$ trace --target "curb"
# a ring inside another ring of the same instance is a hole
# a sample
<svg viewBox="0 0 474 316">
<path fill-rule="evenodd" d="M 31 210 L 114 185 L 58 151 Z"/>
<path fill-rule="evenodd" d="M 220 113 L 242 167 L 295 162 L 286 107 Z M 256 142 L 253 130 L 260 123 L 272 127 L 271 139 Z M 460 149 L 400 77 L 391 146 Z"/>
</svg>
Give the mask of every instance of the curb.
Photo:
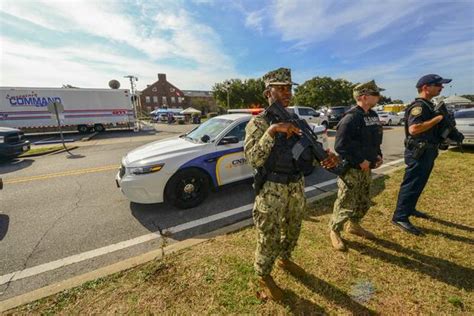
<svg viewBox="0 0 474 316">
<path fill-rule="evenodd" d="M 18 156 L 18 158 L 25 158 L 42 156 L 54 153 L 59 153 L 67 151 L 65 150 L 63 146 L 62 148 L 54 149 L 55 150 L 46 151 L 41 153 L 33 154 L 27 155 L 29 154 Z M 71 146 L 73 147 L 69 147 L 68 150 L 72 150 L 77 148 L 80 146 Z"/>
<path fill-rule="evenodd" d="M 197 245 L 217 236 L 232 233 L 247 227 L 253 225 L 253 219 L 249 218 L 244 220 L 192 238 L 172 244 L 164 248 L 151 251 L 98 269 L 90 272 L 67 279 L 12 298 L 0 302 L 0 313 L 17 307 L 58 293 L 81 285 L 86 282 L 105 277 L 118 272 L 130 269 L 153 260 L 159 260 L 165 255 L 169 254 Z M 325 192 L 307 199 L 307 203 L 311 203 L 328 197 L 337 193 L 337 190 Z M 371 179 L 376 179 L 392 173 L 405 167 L 403 163 L 401 166 L 392 167 L 388 170 L 373 175 Z"/>
</svg>

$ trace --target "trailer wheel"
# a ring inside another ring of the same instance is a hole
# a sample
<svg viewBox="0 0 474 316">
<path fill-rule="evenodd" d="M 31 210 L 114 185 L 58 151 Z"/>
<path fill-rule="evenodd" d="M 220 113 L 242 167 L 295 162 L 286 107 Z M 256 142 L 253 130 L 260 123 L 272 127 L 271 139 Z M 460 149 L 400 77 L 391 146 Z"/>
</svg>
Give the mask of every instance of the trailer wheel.
<svg viewBox="0 0 474 316">
<path fill-rule="evenodd" d="M 88 132 L 89 131 L 89 127 L 86 125 L 79 125 L 77 128 L 79 132 L 80 133 L 84 134 Z"/>
<path fill-rule="evenodd" d="M 101 124 L 96 124 L 95 123 L 94 128 L 95 131 L 100 133 L 105 131 L 105 127 Z"/>
</svg>

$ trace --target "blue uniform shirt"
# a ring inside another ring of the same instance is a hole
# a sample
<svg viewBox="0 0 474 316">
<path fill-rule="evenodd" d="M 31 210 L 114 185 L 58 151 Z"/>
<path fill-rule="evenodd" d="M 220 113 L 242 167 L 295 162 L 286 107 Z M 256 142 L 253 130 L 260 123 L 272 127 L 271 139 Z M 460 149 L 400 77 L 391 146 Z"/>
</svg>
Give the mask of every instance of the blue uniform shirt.
<svg viewBox="0 0 474 316">
<path fill-rule="evenodd" d="M 416 98 L 412 104 L 408 109 L 406 113 L 406 136 L 408 136 L 408 129 L 411 125 L 418 124 L 428 121 L 435 117 L 436 115 L 434 111 L 434 104 L 426 99 L 420 98 Z M 434 127 L 422 133 L 415 135 L 411 135 L 412 138 L 420 140 L 424 140 L 430 143 L 436 144 L 440 142 L 439 136 L 437 134 L 437 126 L 435 125 Z"/>
</svg>

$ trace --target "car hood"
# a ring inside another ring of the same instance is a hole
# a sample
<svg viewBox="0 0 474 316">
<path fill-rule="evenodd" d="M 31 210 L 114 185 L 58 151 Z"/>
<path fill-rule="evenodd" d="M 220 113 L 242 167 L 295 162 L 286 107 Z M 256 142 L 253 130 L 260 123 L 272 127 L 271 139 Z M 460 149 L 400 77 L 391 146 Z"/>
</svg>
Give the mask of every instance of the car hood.
<svg viewBox="0 0 474 316">
<path fill-rule="evenodd" d="M 14 128 L 4 127 L 0 127 L 0 132 L 20 132 L 20 130 Z"/>
<path fill-rule="evenodd" d="M 455 121 L 457 126 L 467 126 L 471 124 L 474 124 L 474 119 L 472 118 L 456 118 Z"/>
<path fill-rule="evenodd" d="M 133 150 L 124 157 L 123 162 L 127 167 L 136 167 L 146 165 L 152 163 L 158 163 L 181 156 L 186 153 L 188 155 L 189 153 L 202 151 L 203 147 L 209 146 L 209 143 L 194 143 L 183 138 L 175 137 L 157 141 L 144 145 Z"/>
</svg>

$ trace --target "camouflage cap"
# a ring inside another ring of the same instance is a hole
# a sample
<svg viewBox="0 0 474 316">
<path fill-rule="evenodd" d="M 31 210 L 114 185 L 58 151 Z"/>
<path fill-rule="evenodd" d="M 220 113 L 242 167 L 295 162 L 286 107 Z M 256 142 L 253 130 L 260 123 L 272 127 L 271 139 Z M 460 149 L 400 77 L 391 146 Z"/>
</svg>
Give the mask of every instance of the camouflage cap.
<svg viewBox="0 0 474 316">
<path fill-rule="evenodd" d="M 386 90 L 377 86 L 374 80 L 373 80 L 368 82 L 357 84 L 353 89 L 353 94 L 354 98 L 357 98 L 358 96 L 370 94 L 379 93 L 384 90 Z"/>
<path fill-rule="evenodd" d="M 269 72 L 262 77 L 263 80 L 265 84 L 265 88 L 271 85 L 298 85 L 298 84 L 291 81 L 291 70 L 287 68 L 280 68 Z"/>
</svg>

